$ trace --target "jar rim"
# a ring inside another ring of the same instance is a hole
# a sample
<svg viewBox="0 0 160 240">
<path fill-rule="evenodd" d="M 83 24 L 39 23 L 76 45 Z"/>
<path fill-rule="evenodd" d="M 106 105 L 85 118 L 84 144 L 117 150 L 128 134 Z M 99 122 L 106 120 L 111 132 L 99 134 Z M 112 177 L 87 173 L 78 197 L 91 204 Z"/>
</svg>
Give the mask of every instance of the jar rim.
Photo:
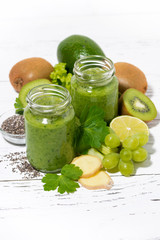
<svg viewBox="0 0 160 240">
<path fill-rule="evenodd" d="M 74 63 L 74 67 L 73 71 L 74 73 L 77 77 L 80 82 L 84 83 L 88 83 L 93 84 L 97 83 L 97 79 L 94 79 L 94 76 L 98 75 L 94 73 L 84 73 L 84 70 L 95 67 L 98 68 L 100 68 L 104 71 L 100 73 L 102 77 L 98 78 L 98 82 L 100 83 L 104 82 L 104 80 L 108 79 L 108 80 L 112 78 L 113 77 L 115 73 L 115 69 L 114 64 L 112 60 L 106 57 L 98 55 L 88 55 L 90 56 L 86 56 L 79 59 Z M 87 74 L 87 78 L 86 80 L 86 76 Z"/>
<path fill-rule="evenodd" d="M 42 84 L 44 85 L 39 85 L 31 89 L 27 95 L 27 97 L 26 99 L 29 106 L 31 108 L 39 112 L 48 113 L 52 112 L 53 113 L 57 113 L 60 111 L 64 111 L 71 102 L 71 97 L 69 91 L 64 87 L 59 85 L 53 84 Z M 61 99 L 61 101 L 57 103 L 51 104 L 48 105 L 35 102 L 38 98 L 42 97 L 43 95 L 46 96 L 55 96 Z"/>
</svg>

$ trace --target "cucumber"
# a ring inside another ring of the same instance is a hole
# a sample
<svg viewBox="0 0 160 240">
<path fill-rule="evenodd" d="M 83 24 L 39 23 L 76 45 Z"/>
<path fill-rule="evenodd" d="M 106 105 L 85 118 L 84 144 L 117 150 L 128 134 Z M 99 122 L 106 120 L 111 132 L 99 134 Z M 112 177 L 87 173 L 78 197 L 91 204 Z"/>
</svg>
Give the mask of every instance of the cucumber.
<svg viewBox="0 0 160 240">
<path fill-rule="evenodd" d="M 90 148 L 87 153 L 89 155 L 95 156 L 101 159 L 102 161 L 104 157 L 104 155 L 99 152 L 95 149 L 94 148 Z"/>
</svg>

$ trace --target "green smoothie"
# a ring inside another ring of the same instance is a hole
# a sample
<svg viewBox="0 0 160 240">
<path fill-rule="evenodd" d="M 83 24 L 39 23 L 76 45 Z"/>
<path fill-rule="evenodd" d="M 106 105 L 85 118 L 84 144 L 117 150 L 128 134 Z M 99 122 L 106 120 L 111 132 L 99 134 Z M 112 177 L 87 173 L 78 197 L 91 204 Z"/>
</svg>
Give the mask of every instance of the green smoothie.
<svg viewBox="0 0 160 240">
<path fill-rule="evenodd" d="M 105 113 L 105 121 L 110 122 L 113 118 L 117 116 L 118 112 L 118 81 L 115 75 L 110 80 L 104 79 L 104 84 L 90 84 L 90 78 L 87 83 L 88 74 L 92 79 L 92 80 L 96 80 L 96 83 L 98 83 L 98 79 L 102 77 L 104 71 L 100 69 L 96 67 L 97 68 L 94 68 L 88 69 L 84 71 L 86 75 L 84 75 L 85 81 L 85 83 L 78 81 L 78 80 L 75 75 L 72 77 L 71 88 L 72 103 L 77 117 L 80 117 L 81 113 L 83 109 L 87 104 L 88 109 L 89 108 L 94 105 L 95 105 L 103 109 Z"/>
<path fill-rule="evenodd" d="M 34 168 L 43 172 L 58 172 L 66 164 L 71 162 L 75 155 L 74 150 L 75 126 L 75 115 L 74 110 L 71 104 L 65 108 L 60 114 L 56 112 L 57 113 L 51 111 L 40 113 L 42 112 L 30 108 L 28 105 L 25 110 L 25 125 L 26 137 L 27 153 L 27 157 L 29 161 Z M 55 104 L 56 109 L 57 98 L 43 97 L 45 98 L 38 98 L 38 101 L 35 103 L 46 105 L 50 103 Z"/>
</svg>

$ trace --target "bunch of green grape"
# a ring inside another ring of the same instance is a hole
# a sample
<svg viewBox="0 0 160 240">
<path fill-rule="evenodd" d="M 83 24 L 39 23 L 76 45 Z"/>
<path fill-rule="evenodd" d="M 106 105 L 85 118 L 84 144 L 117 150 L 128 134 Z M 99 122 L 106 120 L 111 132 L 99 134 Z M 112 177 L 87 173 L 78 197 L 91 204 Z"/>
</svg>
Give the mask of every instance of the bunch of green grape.
<svg viewBox="0 0 160 240">
<path fill-rule="evenodd" d="M 134 135 L 128 137 L 121 143 L 120 139 L 115 133 L 111 133 L 106 136 L 105 141 L 105 145 L 102 146 L 100 150 L 104 155 L 104 157 L 102 161 L 103 165 L 103 167 L 107 169 L 107 170 L 111 170 L 116 168 L 120 171 L 122 175 L 127 176 L 133 175 L 134 173 L 134 162 L 142 162 L 146 160 L 148 155 L 147 150 L 141 146 L 143 146 L 147 143 L 149 138 L 147 134 L 143 133 L 138 133 Z"/>
</svg>

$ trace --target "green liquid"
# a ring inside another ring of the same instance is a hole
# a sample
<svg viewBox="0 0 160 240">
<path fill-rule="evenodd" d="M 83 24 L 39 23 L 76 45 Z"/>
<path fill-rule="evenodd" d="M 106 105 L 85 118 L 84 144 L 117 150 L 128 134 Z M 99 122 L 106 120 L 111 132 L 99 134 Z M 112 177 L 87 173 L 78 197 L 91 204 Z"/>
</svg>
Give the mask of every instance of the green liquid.
<svg viewBox="0 0 160 240">
<path fill-rule="evenodd" d="M 74 111 L 72 107 L 61 116 L 57 117 L 50 115 L 39 115 L 35 114 L 27 107 L 25 110 L 25 121 L 26 137 L 27 153 L 27 157 L 32 166 L 38 170 L 45 172 L 56 172 L 60 170 L 64 165 L 71 162 L 75 155 L 74 148 L 75 126 L 75 116 Z"/>
<path fill-rule="evenodd" d="M 71 89 L 72 103 L 73 106 L 77 117 L 80 117 L 81 113 L 86 105 L 89 108 L 94 105 L 95 105 L 103 109 L 105 113 L 105 121 L 110 122 L 113 118 L 117 116 L 118 112 L 118 81 L 116 77 L 114 76 L 112 80 L 104 85 L 105 86 L 95 86 L 84 83 L 79 83 L 75 76 L 73 76 L 72 79 Z M 95 74 L 92 79 L 96 79 L 98 82 L 98 77 L 102 77 L 101 76 L 103 70 L 99 70 L 98 68 L 92 68 L 84 71 L 88 74 L 94 73 L 92 74 Z"/>
</svg>

